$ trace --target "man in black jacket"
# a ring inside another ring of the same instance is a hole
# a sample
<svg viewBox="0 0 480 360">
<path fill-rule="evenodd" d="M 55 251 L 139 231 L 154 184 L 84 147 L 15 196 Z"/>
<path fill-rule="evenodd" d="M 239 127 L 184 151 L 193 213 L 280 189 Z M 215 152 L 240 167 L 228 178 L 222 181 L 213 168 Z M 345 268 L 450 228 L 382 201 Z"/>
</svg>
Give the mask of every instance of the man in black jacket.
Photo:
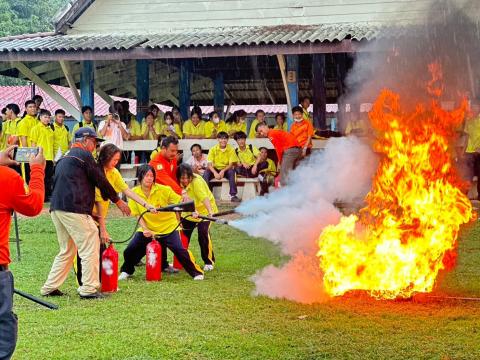
<svg viewBox="0 0 480 360">
<path fill-rule="evenodd" d="M 99 251 L 100 241 L 97 227 L 91 215 L 95 199 L 95 187 L 99 188 L 104 199 L 110 199 L 125 215 L 129 215 L 130 211 L 126 203 L 119 199 L 118 195 L 109 183 L 104 174 L 95 162 L 92 153 L 95 149 L 98 142 L 102 141 L 91 128 L 84 127 L 75 131 L 73 147 L 57 162 L 53 184 L 53 190 L 50 209 L 52 220 L 56 229 L 60 250 L 54 261 L 48 278 L 41 290 L 41 294 L 45 296 L 60 296 L 64 294 L 58 289 L 66 279 L 73 263 L 77 250 L 81 259 L 82 269 L 82 285 L 77 289 L 81 298 L 101 298 L 104 296 L 97 290 L 100 286 L 99 275 Z"/>
</svg>

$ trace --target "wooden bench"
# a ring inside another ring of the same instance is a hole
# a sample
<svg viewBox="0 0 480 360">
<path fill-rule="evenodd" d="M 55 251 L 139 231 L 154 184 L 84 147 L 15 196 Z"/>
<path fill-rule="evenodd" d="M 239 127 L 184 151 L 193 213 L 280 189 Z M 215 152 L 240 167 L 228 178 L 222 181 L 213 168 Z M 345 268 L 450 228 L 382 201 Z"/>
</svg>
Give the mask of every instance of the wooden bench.
<svg viewBox="0 0 480 360">
<path fill-rule="evenodd" d="M 259 180 L 256 178 L 251 178 L 237 177 L 236 184 L 237 182 L 237 195 L 242 201 L 246 201 L 256 197 L 259 192 Z M 221 186 L 213 186 L 213 193 L 215 198 L 222 201 L 231 201 L 230 191 L 229 180 L 224 178 L 220 180 L 213 179 L 210 183 L 217 184 L 221 184 Z"/>
</svg>

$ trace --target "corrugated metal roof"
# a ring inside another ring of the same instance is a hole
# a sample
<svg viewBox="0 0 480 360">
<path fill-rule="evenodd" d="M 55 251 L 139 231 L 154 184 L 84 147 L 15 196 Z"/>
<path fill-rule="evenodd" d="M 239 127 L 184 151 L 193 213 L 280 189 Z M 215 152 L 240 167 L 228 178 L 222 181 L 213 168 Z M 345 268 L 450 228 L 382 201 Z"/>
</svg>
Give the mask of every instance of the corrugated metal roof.
<svg viewBox="0 0 480 360">
<path fill-rule="evenodd" d="M 303 26 L 293 25 L 271 26 L 241 27 L 190 29 L 177 30 L 163 33 L 147 34 L 114 34 L 102 35 L 98 34 L 64 35 L 59 34 L 43 36 L 20 36 L 16 38 L 0 38 L 0 52 L 37 51 L 65 51 L 88 50 L 128 50 L 136 47 L 147 48 L 172 48 L 222 46 L 256 45 L 305 43 L 341 41 L 345 39 L 362 40 L 369 40 L 386 37 L 396 37 L 406 32 L 401 28 L 388 28 L 383 25 L 365 24 L 323 24 Z"/>
</svg>

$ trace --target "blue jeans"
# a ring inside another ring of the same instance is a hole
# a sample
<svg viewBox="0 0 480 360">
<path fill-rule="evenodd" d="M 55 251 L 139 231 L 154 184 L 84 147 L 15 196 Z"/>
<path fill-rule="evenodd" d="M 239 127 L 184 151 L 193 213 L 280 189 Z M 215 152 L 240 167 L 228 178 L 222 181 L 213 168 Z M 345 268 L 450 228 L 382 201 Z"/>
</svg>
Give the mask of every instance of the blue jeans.
<svg viewBox="0 0 480 360">
<path fill-rule="evenodd" d="M 10 359 L 14 352 L 17 340 L 17 334 L 18 328 L 16 315 L 12 312 L 13 304 L 13 295 L 14 285 L 13 276 L 10 271 L 0 271 L 0 360 L 6 360 Z"/>
</svg>

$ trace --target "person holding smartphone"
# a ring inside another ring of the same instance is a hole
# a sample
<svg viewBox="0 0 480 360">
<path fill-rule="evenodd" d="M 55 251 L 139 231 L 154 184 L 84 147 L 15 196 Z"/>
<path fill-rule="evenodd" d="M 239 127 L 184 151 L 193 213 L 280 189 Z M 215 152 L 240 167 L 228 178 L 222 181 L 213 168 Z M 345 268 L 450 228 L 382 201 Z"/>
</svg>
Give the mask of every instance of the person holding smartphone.
<svg viewBox="0 0 480 360">
<path fill-rule="evenodd" d="M 12 211 L 16 211 L 26 216 L 36 216 L 42 211 L 44 199 L 44 176 L 45 160 L 41 148 L 36 156 L 31 156 L 29 160 L 31 174 L 28 189 L 19 173 L 8 167 L 18 165 L 16 161 L 12 160 L 15 146 L 11 146 L 4 151 L 0 152 L 0 188 L 9 190 L 0 192 L 0 335 L 0 359 L 10 359 L 15 349 L 17 338 L 17 319 L 12 310 L 13 304 L 13 297 L 14 283 L 13 276 L 8 267 L 10 262 L 9 245 L 9 236 Z"/>
</svg>

